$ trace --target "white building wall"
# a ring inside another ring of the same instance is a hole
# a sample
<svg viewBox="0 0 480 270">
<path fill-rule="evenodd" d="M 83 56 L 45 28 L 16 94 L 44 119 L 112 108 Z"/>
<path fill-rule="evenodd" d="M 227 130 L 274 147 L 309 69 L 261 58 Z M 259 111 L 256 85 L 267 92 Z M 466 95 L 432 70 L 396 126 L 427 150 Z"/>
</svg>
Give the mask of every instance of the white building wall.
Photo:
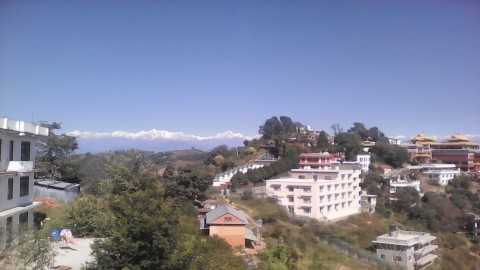
<svg viewBox="0 0 480 270">
<path fill-rule="evenodd" d="M 0 245 L 4 245 L 9 235 L 7 235 L 7 220 L 11 219 L 13 239 L 18 233 L 20 222 L 20 215 L 27 212 L 28 218 L 25 225 L 33 226 L 33 216 L 34 208 L 39 204 L 33 202 L 34 192 L 34 178 L 33 169 L 35 164 L 36 152 L 36 142 L 39 136 L 48 136 L 48 129 L 29 123 L 0 117 L 0 139 L 1 141 L 0 148 L 0 229 L 3 233 L 0 236 Z M 21 161 L 21 148 L 22 142 L 30 142 L 30 150 L 29 161 Z M 24 196 L 20 196 L 21 186 L 21 177 L 28 177 L 28 192 Z M 9 179 L 13 179 L 12 199 L 8 199 L 9 188 L 8 185 Z M 13 141 L 13 155 L 10 159 L 10 142 Z"/>
<path fill-rule="evenodd" d="M 298 178 L 275 179 L 266 181 L 266 185 L 267 195 L 276 197 L 281 205 L 285 206 L 288 211 L 296 215 L 304 216 L 318 219 L 324 221 L 329 221 L 338 219 L 355 214 L 360 213 L 360 198 L 359 194 L 360 190 L 360 169 L 355 170 L 292 170 L 291 175 Z M 305 176 L 306 179 L 298 179 L 299 176 Z"/>
<path fill-rule="evenodd" d="M 367 173 L 369 170 L 369 166 L 371 162 L 371 158 L 370 154 L 360 154 L 358 155 L 357 156 L 357 164 L 358 162 L 361 166 L 361 169 L 363 173 Z"/>
</svg>

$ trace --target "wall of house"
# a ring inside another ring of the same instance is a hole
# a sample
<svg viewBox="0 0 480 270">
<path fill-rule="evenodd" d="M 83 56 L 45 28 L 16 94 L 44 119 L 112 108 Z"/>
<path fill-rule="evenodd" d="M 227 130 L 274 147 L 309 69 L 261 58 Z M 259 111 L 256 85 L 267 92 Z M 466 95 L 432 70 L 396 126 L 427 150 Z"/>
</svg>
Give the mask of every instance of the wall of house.
<svg viewBox="0 0 480 270">
<path fill-rule="evenodd" d="M 210 225 L 209 234 L 211 236 L 216 235 L 224 239 L 233 247 L 238 246 L 245 247 L 245 226 L 243 225 Z"/>
<path fill-rule="evenodd" d="M 33 170 L 35 165 L 36 149 L 36 142 L 37 138 L 31 135 L 48 136 L 48 129 L 29 123 L 0 117 L 0 170 L 3 174 L 0 177 L 0 245 L 5 245 L 7 239 L 15 238 L 19 230 L 21 225 L 32 227 L 33 221 L 33 208 L 37 205 L 33 203 L 34 191 L 34 179 Z M 21 178 L 25 176 L 28 180 L 28 188 L 23 196 L 20 196 L 21 188 Z M 22 162 L 22 142 L 30 142 L 29 154 L 23 157 Z M 13 180 L 11 199 L 9 199 L 9 179 Z M 13 141 L 13 148 L 10 146 Z M 8 222 L 12 226 L 7 226 Z"/>
<path fill-rule="evenodd" d="M 414 255 L 413 248 L 410 248 L 405 251 L 391 250 L 381 249 L 377 249 L 377 255 L 380 260 L 384 261 L 390 265 L 402 269 L 414 270 Z M 394 256 L 395 257 L 401 258 L 401 260 L 394 260 Z"/>
</svg>

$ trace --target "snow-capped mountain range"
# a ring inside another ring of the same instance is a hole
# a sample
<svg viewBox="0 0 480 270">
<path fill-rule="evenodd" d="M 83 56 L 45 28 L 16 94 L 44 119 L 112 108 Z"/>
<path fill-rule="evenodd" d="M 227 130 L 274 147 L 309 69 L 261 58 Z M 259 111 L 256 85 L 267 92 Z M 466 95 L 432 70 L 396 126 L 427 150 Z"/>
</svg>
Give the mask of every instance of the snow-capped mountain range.
<svg viewBox="0 0 480 270">
<path fill-rule="evenodd" d="M 200 136 L 188 134 L 181 132 L 176 132 L 152 129 L 147 131 L 131 132 L 124 131 L 102 132 L 93 132 L 76 130 L 66 133 L 67 135 L 77 137 L 80 147 L 77 152 L 81 153 L 90 152 L 100 152 L 132 148 L 157 152 L 162 151 L 178 150 L 195 148 L 202 150 L 209 150 L 219 145 L 224 144 L 233 147 L 243 145 L 243 140 L 251 140 L 257 136 L 248 136 L 232 131 L 227 131 L 209 136 Z"/>
</svg>

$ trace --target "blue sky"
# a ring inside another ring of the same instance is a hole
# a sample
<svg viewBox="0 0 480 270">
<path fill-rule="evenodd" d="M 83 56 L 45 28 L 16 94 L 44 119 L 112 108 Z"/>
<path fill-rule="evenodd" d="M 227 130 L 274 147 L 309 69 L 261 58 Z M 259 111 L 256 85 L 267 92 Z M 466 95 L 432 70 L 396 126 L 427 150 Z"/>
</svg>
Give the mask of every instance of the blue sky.
<svg viewBox="0 0 480 270">
<path fill-rule="evenodd" d="M 329 131 L 332 123 L 340 123 L 346 130 L 356 121 L 377 126 L 389 135 L 413 135 L 420 132 L 447 136 L 455 132 L 480 134 L 480 2 L 476 1 L 0 1 L 0 115 L 23 120 L 63 122 L 63 131 L 111 132 L 117 130 L 132 132 L 152 129 L 183 132 L 200 136 L 207 136 L 229 130 L 252 136 L 258 132 L 258 127 L 268 117 L 284 115 L 317 128 Z"/>
</svg>

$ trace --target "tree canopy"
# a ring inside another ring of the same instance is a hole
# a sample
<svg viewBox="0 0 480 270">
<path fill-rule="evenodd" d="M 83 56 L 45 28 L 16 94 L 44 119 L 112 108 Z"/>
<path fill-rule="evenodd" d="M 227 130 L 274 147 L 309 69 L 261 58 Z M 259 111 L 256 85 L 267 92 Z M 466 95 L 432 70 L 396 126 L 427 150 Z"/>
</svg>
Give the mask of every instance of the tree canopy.
<svg viewBox="0 0 480 270">
<path fill-rule="evenodd" d="M 80 177 L 78 174 L 79 170 L 72 170 L 73 165 L 68 161 L 67 157 L 75 151 L 78 147 L 78 143 L 75 137 L 74 137 L 63 134 L 58 135 L 53 131 L 61 128 L 61 124 L 56 122 L 49 124 L 42 124 L 42 126 L 49 128 L 49 136 L 39 141 L 38 146 L 39 149 L 37 159 L 38 157 L 38 164 L 39 168 L 46 172 L 48 177 L 57 179 L 68 182 L 80 182 Z"/>
</svg>

